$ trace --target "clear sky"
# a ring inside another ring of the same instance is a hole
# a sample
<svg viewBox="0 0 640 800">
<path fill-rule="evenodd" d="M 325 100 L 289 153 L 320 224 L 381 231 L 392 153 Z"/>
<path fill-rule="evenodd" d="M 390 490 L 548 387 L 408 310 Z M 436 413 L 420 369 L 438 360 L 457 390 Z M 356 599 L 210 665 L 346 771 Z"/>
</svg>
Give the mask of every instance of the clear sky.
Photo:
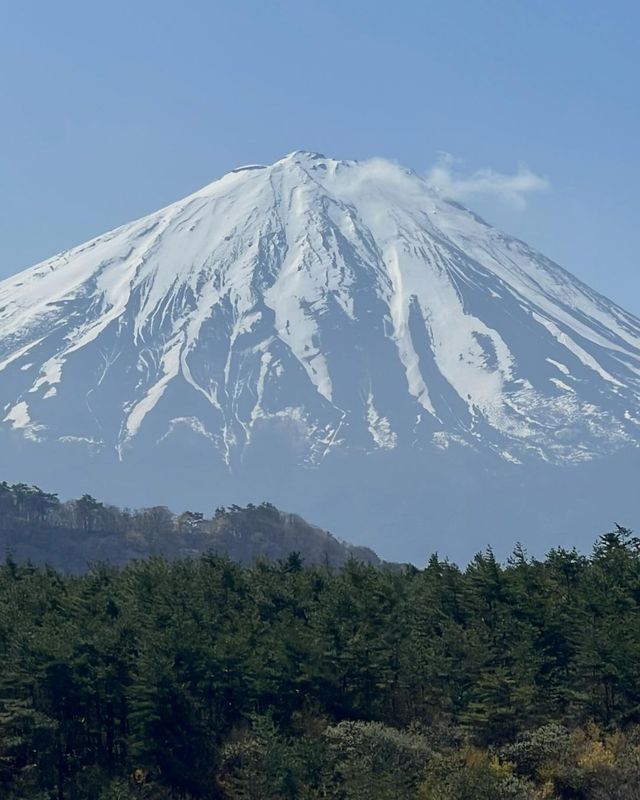
<svg viewBox="0 0 640 800">
<path fill-rule="evenodd" d="M 389 157 L 426 174 L 439 162 L 438 174 L 456 195 L 491 222 L 524 239 L 633 312 L 640 314 L 639 204 L 640 164 L 640 3 L 581 0 L 187 0 L 55 0 L 0 0 L 0 278 L 179 198 L 241 163 L 269 163 L 294 149 L 315 150 L 337 158 Z"/>
</svg>

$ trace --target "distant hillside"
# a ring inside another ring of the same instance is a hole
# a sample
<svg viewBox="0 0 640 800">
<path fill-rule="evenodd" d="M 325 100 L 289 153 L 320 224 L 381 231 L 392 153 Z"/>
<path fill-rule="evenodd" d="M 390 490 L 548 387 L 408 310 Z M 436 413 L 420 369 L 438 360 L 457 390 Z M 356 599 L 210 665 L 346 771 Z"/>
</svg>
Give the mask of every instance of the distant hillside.
<svg viewBox="0 0 640 800">
<path fill-rule="evenodd" d="M 178 516 L 162 505 L 133 511 L 106 505 L 89 495 L 62 503 L 56 495 L 42 491 L 39 487 L 2 482 L 0 486 L 0 557 L 7 553 L 17 560 L 49 565 L 67 572 L 82 572 L 91 563 L 102 561 L 121 566 L 135 559 L 157 554 L 173 559 L 199 555 L 208 552 L 226 555 L 233 560 L 248 565 L 261 558 L 272 560 L 286 559 L 295 552 L 305 564 L 326 564 L 332 567 L 341 567 L 351 558 L 374 566 L 382 563 L 372 550 L 347 544 L 294 514 L 285 513 L 266 502 L 256 506 L 218 508 L 210 519 L 198 512 L 186 511 Z"/>
</svg>

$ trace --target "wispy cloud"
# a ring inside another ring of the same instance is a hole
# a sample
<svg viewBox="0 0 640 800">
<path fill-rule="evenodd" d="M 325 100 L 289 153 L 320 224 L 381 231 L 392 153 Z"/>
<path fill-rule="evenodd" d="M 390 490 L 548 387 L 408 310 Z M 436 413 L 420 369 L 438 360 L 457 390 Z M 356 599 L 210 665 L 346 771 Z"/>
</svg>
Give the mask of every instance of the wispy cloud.
<svg viewBox="0 0 640 800">
<path fill-rule="evenodd" d="M 427 179 L 436 190 L 448 199 L 463 201 L 479 196 L 490 196 L 495 197 L 519 209 L 526 208 L 526 196 L 532 192 L 543 191 L 550 187 L 547 179 L 535 173 L 521 163 L 514 174 L 504 174 L 489 168 L 480 169 L 466 176 L 460 168 L 461 162 L 447 153 L 443 153 L 437 162 L 428 172 Z"/>
</svg>

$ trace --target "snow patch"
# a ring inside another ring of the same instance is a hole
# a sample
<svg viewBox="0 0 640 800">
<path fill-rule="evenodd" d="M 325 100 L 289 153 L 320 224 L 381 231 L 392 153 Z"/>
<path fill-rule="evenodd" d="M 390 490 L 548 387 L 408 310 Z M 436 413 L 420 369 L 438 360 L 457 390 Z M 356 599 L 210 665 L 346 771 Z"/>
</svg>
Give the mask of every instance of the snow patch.
<svg viewBox="0 0 640 800">
<path fill-rule="evenodd" d="M 546 361 L 554 366 L 561 372 L 565 375 L 570 375 L 570 371 L 567 366 L 555 360 L 550 358 L 545 358 Z"/>
<path fill-rule="evenodd" d="M 376 409 L 373 400 L 373 394 L 369 392 L 367 400 L 367 412 L 368 428 L 374 442 L 378 448 L 390 450 L 397 446 L 397 435 L 392 429 L 389 420 L 385 417 L 380 415 Z"/>
<path fill-rule="evenodd" d="M 195 433 L 215 443 L 216 440 L 212 433 L 209 432 L 201 421 L 195 417 L 191 416 L 192 417 L 176 417 L 169 420 L 169 429 L 158 440 L 159 443 L 168 438 L 175 430 L 181 426 L 186 426 Z"/>
<path fill-rule="evenodd" d="M 44 430 L 44 426 L 32 422 L 30 416 L 28 404 L 23 400 L 12 407 L 4 418 L 3 422 L 9 422 L 13 430 L 22 430 L 25 438 L 34 441 L 40 441 L 39 431 Z"/>
</svg>

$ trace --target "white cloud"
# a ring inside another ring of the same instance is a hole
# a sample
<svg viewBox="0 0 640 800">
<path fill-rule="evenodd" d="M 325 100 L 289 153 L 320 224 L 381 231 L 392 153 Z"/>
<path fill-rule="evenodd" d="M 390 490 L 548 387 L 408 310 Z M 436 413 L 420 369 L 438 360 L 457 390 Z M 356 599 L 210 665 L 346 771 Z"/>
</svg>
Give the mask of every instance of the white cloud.
<svg viewBox="0 0 640 800">
<path fill-rule="evenodd" d="M 448 199 L 463 201 L 479 196 L 488 196 L 495 197 L 519 209 L 526 208 L 526 195 L 532 192 L 543 191 L 549 188 L 548 180 L 538 175 L 521 163 L 514 174 L 504 174 L 489 168 L 480 169 L 466 176 L 455 166 L 460 163 L 449 154 L 445 153 L 440 156 L 438 162 L 428 171 L 427 180 L 438 192 Z"/>
</svg>

